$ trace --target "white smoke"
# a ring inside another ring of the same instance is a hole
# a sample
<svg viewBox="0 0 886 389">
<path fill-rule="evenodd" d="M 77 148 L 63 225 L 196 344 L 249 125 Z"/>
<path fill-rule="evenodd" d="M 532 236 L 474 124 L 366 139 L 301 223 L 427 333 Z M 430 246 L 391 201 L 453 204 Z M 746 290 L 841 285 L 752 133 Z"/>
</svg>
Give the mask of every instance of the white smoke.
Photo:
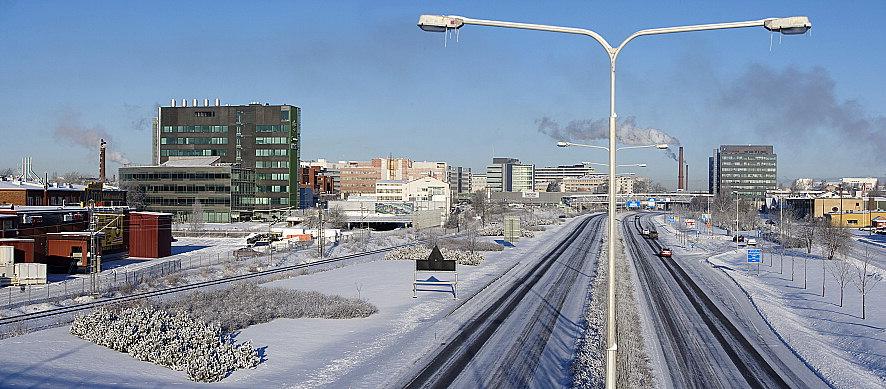
<svg viewBox="0 0 886 389">
<path fill-rule="evenodd" d="M 93 152 L 97 153 L 102 139 L 109 143 L 112 143 L 112 137 L 102 128 L 98 126 L 89 127 L 81 125 L 79 119 L 79 115 L 71 113 L 67 113 L 61 119 L 54 132 L 57 139 L 63 141 L 67 144 L 72 144 Z M 122 152 L 107 150 L 106 155 L 108 159 L 123 165 L 130 163 Z"/>
<path fill-rule="evenodd" d="M 539 131 L 558 141 L 570 141 L 574 142 L 593 141 L 608 139 L 609 125 L 608 118 L 593 120 L 572 120 L 564 128 L 556 121 L 548 117 L 543 117 L 535 121 Z M 617 120 L 617 142 L 626 145 L 636 145 L 667 144 L 672 147 L 680 145 L 680 140 L 658 128 L 645 128 L 637 126 L 634 116 Z M 676 161 L 678 157 L 669 149 L 665 152 Z"/>
</svg>

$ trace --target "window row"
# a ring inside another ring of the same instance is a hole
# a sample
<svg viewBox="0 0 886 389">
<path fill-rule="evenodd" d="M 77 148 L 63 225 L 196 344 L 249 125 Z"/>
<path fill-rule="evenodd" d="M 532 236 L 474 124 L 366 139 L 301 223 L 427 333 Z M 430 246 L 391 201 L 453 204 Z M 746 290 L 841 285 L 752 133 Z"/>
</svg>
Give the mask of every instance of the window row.
<svg viewBox="0 0 886 389">
<path fill-rule="evenodd" d="M 289 205 L 289 198 L 273 198 L 261 197 L 257 197 L 253 199 L 255 205 Z"/>
<path fill-rule="evenodd" d="M 289 173 L 256 173 L 256 180 L 289 180 Z"/>
<path fill-rule="evenodd" d="M 231 174 L 225 173 L 188 173 L 184 172 L 180 173 L 161 172 L 159 173 L 125 173 L 121 174 L 120 179 L 126 181 L 141 181 L 168 180 L 206 180 L 229 179 Z"/>
<path fill-rule="evenodd" d="M 271 144 L 288 144 L 288 137 L 255 137 L 254 140 L 256 145 Z"/>
<path fill-rule="evenodd" d="M 228 132 L 228 126 L 222 125 L 182 125 L 178 126 L 162 126 L 162 132 L 167 133 L 184 132 L 184 133 L 217 132 Z"/>
<path fill-rule="evenodd" d="M 257 192 L 276 193 L 288 193 L 288 185 L 274 185 L 262 186 L 260 185 L 255 187 Z"/>
<path fill-rule="evenodd" d="M 174 156 L 227 156 L 227 150 L 223 149 L 205 149 L 191 150 L 169 149 L 162 149 L 160 155 L 169 157 Z"/>
<path fill-rule="evenodd" d="M 287 124 L 281 124 L 279 125 L 256 125 L 255 132 L 289 132 L 291 126 Z"/>
<path fill-rule="evenodd" d="M 222 138 L 192 137 L 183 137 L 175 138 L 161 137 L 161 144 L 183 145 L 187 145 L 191 144 L 200 145 L 212 144 L 219 145 L 228 144 L 228 138 Z"/>
<path fill-rule="evenodd" d="M 255 168 L 284 168 L 289 169 L 289 161 L 262 161 L 260 160 L 255 162 Z"/>
<path fill-rule="evenodd" d="M 289 156 L 289 149 L 255 149 L 255 156 L 261 157 L 276 156 Z"/>
</svg>

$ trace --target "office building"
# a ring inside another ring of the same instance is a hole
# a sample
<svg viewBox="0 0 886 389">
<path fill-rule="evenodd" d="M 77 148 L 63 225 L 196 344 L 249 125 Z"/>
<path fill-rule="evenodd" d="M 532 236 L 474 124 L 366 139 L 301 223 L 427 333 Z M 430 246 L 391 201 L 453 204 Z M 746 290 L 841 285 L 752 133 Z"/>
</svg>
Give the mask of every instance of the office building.
<svg viewBox="0 0 886 389">
<path fill-rule="evenodd" d="M 493 158 L 492 164 L 488 165 L 486 171 L 487 188 L 492 192 L 510 192 L 533 191 L 535 184 L 535 170 L 534 165 L 528 164 L 522 164 L 518 159 L 510 158 Z"/>
<path fill-rule="evenodd" d="M 167 106 L 158 108 L 157 126 L 154 130 L 154 165 L 162 164 L 174 157 L 218 157 L 217 164 L 230 164 L 238 169 L 248 170 L 254 173 L 255 182 L 254 195 L 250 197 L 247 211 L 251 212 L 253 217 L 266 219 L 273 215 L 283 214 L 289 207 L 299 206 L 300 160 L 300 108 L 292 105 L 275 105 L 255 103 L 244 105 L 221 105 L 217 98 L 212 106 L 207 98 L 200 106 L 195 98 L 191 104 L 186 100 L 182 100 L 180 105 L 174 100 Z"/>
<path fill-rule="evenodd" d="M 771 145 L 721 145 L 712 157 L 716 160 L 708 163 L 715 166 L 716 175 L 710 177 L 709 187 L 716 187 L 716 193 L 723 194 L 729 194 L 734 192 L 743 197 L 758 199 L 765 199 L 767 191 L 776 190 L 777 157 Z"/>
<path fill-rule="evenodd" d="M 569 177 L 560 181 L 559 186 L 560 192 L 588 192 L 600 194 L 604 194 L 608 193 L 607 188 L 609 181 L 608 175 L 604 174 L 594 174 L 581 177 Z M 616 194 L 633 194 L 633 189 L 635 178 L 630 175 L 620 175 L 616 177 Z"/>
<path fill-rule="evenodd" d="M 579 178 L 585 176 L 590 175 L 595 173 L 595 168 L 588 164 L 584 164 L 566 165 L 561 165 L 549 167 L 537 167 L 535 170 L 535 190 L 541 192 L 548 191 L 553 188 L 558 187 L 560 182 L 567 178 Z"/>
<path fill-rule="evenodd" d="M 469 168 L 458 166 L 447 166 L 448 176 L 448 182 L 453 196 L 457 196 L 459 194 L 471 193 L 472 175 L 471 168 Z"/>
<path fill-rule="evenodd" d="M 446 162 L 412 161 L 406 158 L 375 158 L 369 161 L 352 161 L 342 162 L 340 166 L 341 192 L 344 196 L 368 194 L 374 193 L 376 182 L 382 180 L 412 180 L 424 177 L 431 177 L 444 182 L 448 182 L 447 166 Z"/>
<path fill-rule="evenodd" d="M 128 166 L 119 168 L 121 185 L 145 193 L 143 208 L 149 211 L 172 213 L 177 221 L 191 221 L 193 210 L 202 208 L 204 222 L 227 222 L 251 219 L 256 189 L 255 172 L 250 169 L 243 169 L 239 165 L 219 162 L 220 156 L 209 157 L 172 157 L 158 166 Z M 194 205 L 199 202 L 199 207 Z"/>
</svg>

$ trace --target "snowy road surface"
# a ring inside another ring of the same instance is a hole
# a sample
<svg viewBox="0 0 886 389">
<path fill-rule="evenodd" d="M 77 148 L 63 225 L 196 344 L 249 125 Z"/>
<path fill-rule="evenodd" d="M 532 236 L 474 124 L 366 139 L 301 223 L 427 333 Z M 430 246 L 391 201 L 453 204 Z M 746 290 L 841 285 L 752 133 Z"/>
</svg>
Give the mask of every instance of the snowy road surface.
<svg viewBox="0 0 886 389">
<path fill-rule="evenodd" d="M 574 354 L 574 345 L 582 330 L 579 323 L 600 244 L 602 215 L 595 215 L 584 219 L 565 237 L 540 258 L 526 263 L 503 284 L 475 296 L 473 304 L 454 314 L 468 318 L 465 323 L 453 337 L 446 339 L 424 363 L 424 368 L 407 384 L 409 388 L 428 387 L 567 387 L 571 385 L 570 364 Z"/>
<path fill-rule="evenodd" d="M 655 331 L 652 335 L 658 342 L 665 366 L 659 366 L 656 371 L 669 377 L 659 377 L 665 385 L 677 387 L 728 388 L 737 387 L 828 387 L 825 383 L 781 342 L 739 291 L 732 291 L 736 286 L 731 281 L 714 284 L 706 278 L 720 276 L 709 268 L 707 276 L 684 268 L 687 264 L 676 252 L 674 258 L 661 258 L 657 257 L 658 242 L 649 241 L 639 234 L 639 226 L 649 227 L 653 224 L 646 215 L 637 220 L 630 214 L 623 221 L 623 231 L 638 274 L 644 302 L 652 316 L 650 320 Z M 723 307 L 726 299 L 730 305 L 728 310 Z"/>
</svg>

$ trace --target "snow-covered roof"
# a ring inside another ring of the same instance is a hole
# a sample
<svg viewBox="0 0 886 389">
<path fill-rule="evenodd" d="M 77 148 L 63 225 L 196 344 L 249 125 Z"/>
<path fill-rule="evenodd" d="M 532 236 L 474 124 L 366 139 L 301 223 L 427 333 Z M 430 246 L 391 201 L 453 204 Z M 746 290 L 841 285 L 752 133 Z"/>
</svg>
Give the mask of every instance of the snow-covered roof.
<svg viewBox="0 0 886 389">
<path fill-rule="evenodd" d="M 0 189 L 7 190 L 44 190 L 44 185 L 40 183 L 20 181 L 0 181 Z M 54 191 L 85 191 L 86 186 L 77 184 L 55 183 L 50 183 L 47 189 Z"/>
<path fill-rule="evenodd" d="M 212 166 L 219 160 L 220 156 L 196 156 L 194 157 L 172 157 L 160 165 L 167 167 L 189 167 L 208 166 Z"/>
</svg>

